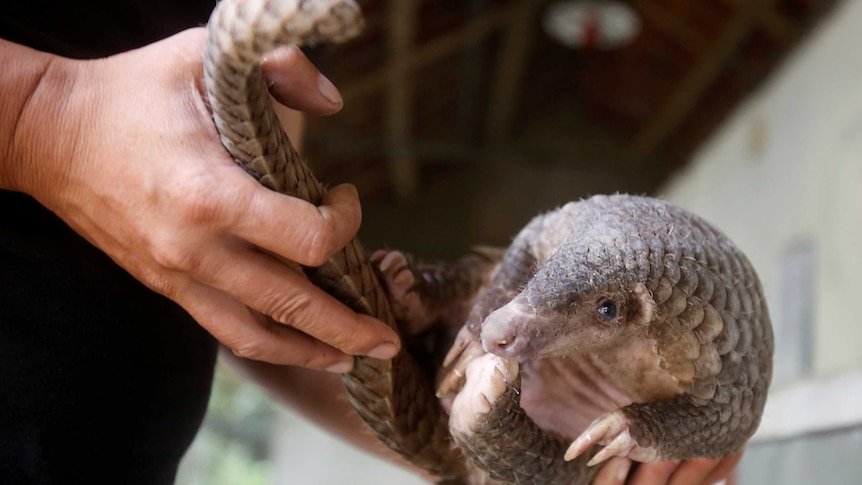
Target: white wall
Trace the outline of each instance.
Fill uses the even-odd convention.
[[[814,243],[813,328],[813,376],[824,376],[862,366],[862,210],[862,2],[850,0],[839,4],[781,70],[755,95],[750,98],[696,156],[688,168],[676,176],[664,189],[661,195],[691,209],[717,224],[748,253],[764,284],[778,336],[779,354],[783,343],[792,344],[787,327],[788,308],[795,303],[782,296],[782,265],[788,265],[787,255],[800,240]]]

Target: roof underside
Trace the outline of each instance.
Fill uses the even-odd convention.
[[[361,0],[368,26],[360,39],[323,49],[319,67],[341,88],[346,107],[338,116],[310,119],[305,151],[320,180],[331,183],[349,181],[360,187],[373,243],[396,243],[428,252],[428,244],[463,246],[465,241],[501,243],[533,213],[588,194],[620,191],[650,193],[687,160],[736,105],[768,76],[837,0],[629,0],[641,20],[641,31],[632,43],[612,51],[568,49],[550,38],[540,27],[541,16],[553,0]],[[417,242],[384,228],[396,226],[403,233],[403,223],[414,229]],[[380,214],[369,221],[371,207]],[[454,230],[459,236],[440,236]]]

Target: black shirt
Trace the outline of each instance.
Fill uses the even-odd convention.
[[[0,190],[0,484],[107,483],[172,484],[178,462],[192,440],[206,411],[217,345],[178,305],[148,290],[29,196]],[[0,38],[69,57],[87,58],[104,56],[150,43],[186,28],[204,24],[215,2],[158,0],[73,2],[30,0],[0,4]]]

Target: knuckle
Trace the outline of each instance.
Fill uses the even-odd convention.
[[[177,243],[170,237],[164,237],[151,242],[150,247],[150,254],[155,264],[159,267],[166,270],[188,272],[193,271],[199,264],[199,259],[195,252],[187,250],[183,245]]]
[[[314,311],[314,302],[312,296],[306,292],[293,292],[286,295],[274,295],[270,298],[271,302],[262,309],[263,312],[279,323],[296,327],[303,321],[308,320],[311,315]]]
[[[304,355],[298,358],[298,362],[294,364],[304,368],[313,369],[324,369],[332,365],[333,361],[332,357],[328,355],[312,354],[314,355]]]
[[[338,249],[335,235],[333,230],[324,221],[320,220],[309,228],[307,235],[306,241],[303,247],[307,264],[311,266],[319,266],[325,263],[334,252]]]
[[[193,190],[184,194],[180,194],[179,202],[176,206],[184,222],[193,226],[208,225],[219,221],[223,215],[222,205],[219,197],[214,194],[218,191],[211,191]]]
[[[180,222],[188,227],[215,226],[223,226],[231,222],[229,219],[236,216],[237,208],[246,206],[247,196],[243,187],[232,184],[225,184],[216,178],[215,174],[199,174],[194,177],[187,177],[170,185],[168,197],[171,211]]]
[[[152,264],[142,255],[136,258],[128,268],[129,272],[150,289],[182,305],[185,292],[188,287],[189,281],[184,275],[166,271],[164,267]]]
[[[142,279],[149,288],[162,295],[174,301],[180,300],[181,294],[180,287],[168,276],[159,272],[148,270],[142,275]]]
[[[184,272],[195,273],[201,271],[206,251],[201,251],[201,243],[207,238],[219,233],[232,222],[230,218],[235,216],[230,207],[238,207],[242,201],[237,194],[223,194],[216,190],[205,190],[209,183],[194,184],[178,183],[169,188],[164,205],[168,208],[164,212],[164,218],[160,226],[149,235],[147,243],[150,254],[155,264],[164,269]],[[225,197],[235,199],[235,204],[225,204]],[[230,192],[229,188],[224,190]]]
[[[350,354],[360,354],[370,350],[375,345],[379,343],[373,334],[362,328],[352,328],[351,330],[340,333],[334,344],[337,347],[343,351]]]
[[[259,342],[255,341],[245,341],[231,347],[232,352],[238,357],[251,360],[262,360],[265,358],[266,354],[265,346]]]
[[[364,355],[383,343],[388,342],[380,333],[364,326],[353,324],[349,326],[345,325],[339,325],[340,331],[332,335],[329,344],[335,347],[345,353],[352,355]]]

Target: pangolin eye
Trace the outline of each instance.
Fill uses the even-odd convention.
[[[617,318],[618,312],[617,306],[614,301],[609,299],[605,299],[600,302],[597,308],[597,312],[601,318],[607,321],[611,321]]]

